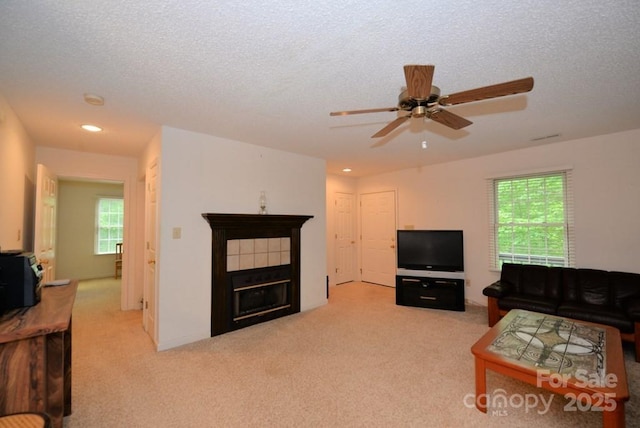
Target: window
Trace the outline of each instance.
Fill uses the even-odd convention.
[[[122,242],[123,236],[123,213],[124,203],[122,198],[114,198],[99,198],[97,203],[96,216],[96,229],[95,250],[96,254],[111,254],[115,253],[116,243]]]
[[[573,210],[571,192],[571,171],[556,172],[515,177],[496,178],[489,180],[489,193],[491,201],[490,226],[490,264],[492,269],[500,269],[503,262],[537,264],[551,266],[574,266]]]

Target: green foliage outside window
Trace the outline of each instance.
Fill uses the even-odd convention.
[[[565,178],[563,173],[551,175],[525,177],[495,180],[494,184],[495,188],[497,246],[499,265],[503,262],[532,263],[553,266],[567,266],[567,234]]]
[[[102,198],[98,200],[97,215],[97,227],[96,254],[110,254],[115,253],[116,243],[122,242],[123,238],[124,203],[123,199],[117,198]]]

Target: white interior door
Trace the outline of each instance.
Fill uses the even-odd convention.
[[[362,281],[395,287],[396,261],[396,202],[395,191],[385,191],[361,195],[361,238],[362,260]]]
[[[157,343],[156,312],[156,237],[157,233],[156,229],[157,205],[156,191],[157,179],[157,162],[153,162],[147,170],[146,174],[145,183],[146,192],[145,197],[145,210],[146,214],[145,229],[145,269],[143,295],[143,327],[155,343]]]
[[[58,186],[57,177],[53,174],[42,164],[37,164],[36,189],[35,214],[34,253],[43,269],[43,282],[48,282],[56,279],[55,270],[56,219],[57,201],[57,194]]]
[[[336,270],[335,283],[339,284],[355,280],[356,278],[356,238],[355,215],[355,203],[353,194],[335,192],[335,244]]]

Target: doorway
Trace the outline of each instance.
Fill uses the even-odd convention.
[[[73,278],[79,280],[116,277],[115,260],[116,243],[121,242],[124,228],[122,212],[118,209],[106,211],[103,206],[107,202],[120,202],[119,206],[123,206],[124,186],[122,182],[115,182],[73,178],[69,179],[60,177],[58,181],[58,192],[56,238],[57,278]],[[98,215],[103,217],[102,222],[108,221],[110,226],[109,236],[98,236]],[[116,232],[118,224],[123,225],[120,233]]]
[[[138,159],[72,151],[38,147],[36,153],[36,163],[44,165],[56,176],[71,180],[84,180],[104,182],[115,182],[123,184],[123,198],[125,206],[124,219],[124,235],[123,239],[124,249],[120,296],[121,296],[121,310],[140,310],[141,306],[143,272],[142,267],[142,247],[143,221],[142,209],[144,190],[144,183],[139,181],[138,166]]]

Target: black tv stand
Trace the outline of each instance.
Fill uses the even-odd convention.
[[[464,272],[448,272],[398,269],[396,277],[396,304],[399,305],[449,310],[456,311],[465,311]]]

